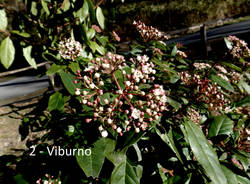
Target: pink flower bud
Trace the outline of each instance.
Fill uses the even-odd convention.
[[[125,113],[128,114],[129,114],[129,110],[125,110]]]
[[[89,118],[85,119],[86,124],[87,123],[89,123],[93,120]]]
[[[74,84],[77,84],[78,83],[77,80],[74,80]]]
[[[97,97],[97,101],[99,104],[101,100],[100,97]]]

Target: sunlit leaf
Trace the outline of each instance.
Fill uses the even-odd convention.
[[[15,50],[12,40],[8,37],[7,37],[1,42],[0,49],[0,60],[4,67],[7,69],[11,66],[14,60],[15,54]]]
[[[37,69],[37,66],[34,58],[31,57],[31,54],[32,46],[27,46],[29,47],[23,48],[23,54],[28,63],[34,68]]]
[[[96,12],[96,17],[99,24],[102,29],[106,28],[105,27],[104,23],[105,19],[103,13],[102,14],[102,9],[99,7],[97,7]]]
[[[2,9],[0,11],[0,30],[5,30],[7,28],[8,22],[5,11],[6,10]]]

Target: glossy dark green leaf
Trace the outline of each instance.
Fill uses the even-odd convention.
[[[241,175],[236,175],[238,183],[239,184],[249,184],[249,179],[245,177],[239,176]]]
[[[96,12],[96,16],[98,23],[103,30],[105,27],[105,20],[104,16],[102,12],[102,9],[99,7],[97,7]]]
[[[167,103],[169,103],[173,108],[174,106],[175,110],[178,110],[181,106],[182,105],[178,102],[169,97],[167,97]]]
[[[76,74],[78,69],[79,71],[80,69],[80,67],[78,63],[74,62],[73,62],[69,64],[69,68],[70,68],[72,72]]]
[[[225,115],[221,115],[219,116],[215,116],[213,121],[210,126],[209,131],[209,137],[213,137],[219,135],[229,135],[233,132],[234,122],[229,118]]]
[[[250,106],[250,96],[247,96],[247,97],[237,102],[236,105],[237,107],[241,106],[242,107]]]
[[[94,22],[96,18],[95,9],[94,5],[93,4],[92,0],[86,0],[88,4],[89,10],[91,16],[90,17],[92,22]]]
[[[234,93],[234,91],[235,93],[234,88],[230,83],[219,76],[215,75],[211,75],[211,79],[214,83],[215,82],[220,86],[229,91]]]
[[[29,47],[23,48],[23,54],[28,63],[34,68],[37,69],[37,67],[35,59],[31,57],[31,54],[32,46],[27,46]]]
[[[237,179],[236,174],[235,174],[229,169],[225,166],[224,165],[220,165],[222,166],[222,169],[227,179],[227,183],[230,184],[238,184],[238,180]]]
[[[7,69],[11,66],[14,60],[15,54],[15,50],[12,40],[8,37],[7,37],[1,42],[0,49],[0,60],[4,67]]]
[[[112,184],[139,184],[140,182],[141,173],[142,167],[138,166],[136,167],[131,165],[127,159],[125,152],[112,152],[114,153],[110,153],[107,158],[115,165],[115,167],[111,175],[110,182]],[[139,169],[139,173],[138,171]]]
[[[91,177],[97,178],[99,175],[103,165],[106,153],[106,152],[110,153],[113,152],[115,145],[115,141],[107,138],[102,138],[100,139],[94,143],[93,148],[91,148],[91,154],[90,156],[82,155],[76,155],[76,158],[79,165],[84,172],[87,177],[93,176]]]
[[[172,132],[172,130],[171,128],[167,134],[162,134],[157,128],[156,130],[157,133],[163,141],[169,146],[176,155],[178,159],[179,159],[182,164],[183,164],[183,162],[179,152],[175,145]]]
[[[48,111],[58,110],[61,111],[63,109],[64,105],[64,99],[61,93],[59,92],[58,92],[54,93],[54,94],[50,96],[48,104]]]
[[[4,9],[1,9],[0,12],[0,30],[6,30],[8,24],[8,20]]]
[[[67,67],[64,65],[56,65],[55,63],[53,64],[52,64],[50,68],[47,70],[46,75],[52,75],[61,71]]]
[[[201,130],[196,124],[189,120],[186,120],[184,124],[185,130],[183,128],[185,138],[187,139],[194,154],[197,160],[201,165],[206,172],[206,173],[212,181],[213,184],[227,184],[227,180],[222,169],[217,156],[212,147]]]
[[[238,85],[244,89],[249,96],[250,94],[250,87],[246,81],[242,80],[241,80]]]
[[[60,76],[65,87],[71,95],[74,95],[75,93],[75,89],[80,86],[78,85],[80,84],[74,84],[75,76],[71,75],[73,74],[67,73],[62,71],[61,73],[60,71]]]

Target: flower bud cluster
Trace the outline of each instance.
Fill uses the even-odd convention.
[[[194,94],[196,98],[197,101],[206,103],[208,105],[208,109],[212,112],[217,111],[222,111],[229,110],[228,105],[229,107],[230,101],[226,99],[221,88],[217,83],[211,83],[211,81],[207,79],[203,79],[199,76],[201,75],[194,74],[193,76],[189,75],[187,72],[183,72],[179,75],[181,75],[181,79],[184,84],[188,86],[192,86],[193,89],[195,89]]]
[[[241,58],[241,57],[245,58],[249,58],[250,56],[250,49],[248,47],[246,42],[242,40],[241,40],[235,36],[228,36],[227,39],[229,41],[232,43],[232,49],[230,49],[230,54],[235,58]]]
[[[41,178],[35,182],[37,183],[35,184],[61,184],[62,182],[58,179],[53,178],[55,177],[48,175],[50,174],[45,174],[45,179],[41,179]]]
[[[145,42],[149,40],[159,40],[157,41],[167,39],[169,38],[162,32],[155,28],[151,26],[146,26],[143,22],[139,20],[140,21],[134,21],[133,23],[136,27],[137,30],[140,34]]]
[[[178,50],[177,49],[176,55],[180,57],[181,58],[187,58],[187,56],[185,52]]]
[[[97,58],[91,61],[91,65],[86,68],[82,72],[78,71],[75,82],[81,84],[81,89],[76,87],[75,94],[81,97],[83,105],[87,106],[93,109],[93,116],[86,119],[86,124],[95,121],[100,122],[99,130],[102,137],[108,137],[108,129],[116,132],[122,136],[124,132],[132,130],[136,132],[144,131],[150,126],[153,121],[158,120],[162,115],[163,111],[167,110],[166,104],[167,100],[165,91],[161,85],[155,84],[150,87],[150,85],[153,82],[156,71],[153,64],[146,55],[142,56],[138,56],[134,59],[130,57],[130,61],[134,64],[130,68],[125,65],[125,59],[121,56],[111,53],[107,53],[105,58]],[[122,75],[122,80],[116,76],[117,70],[119,70]],[[149,85],[149,87],[141,89],[141,85]],[[105,80],[108,78],[112,80]]]
[[[197,70],[208,69],[206,68],[211,68],[211,65],[206,63],[194,63],[193,65]]]
[[[187,111],[188,116],[190,119],[192,121],[198,125],[200,124],[201,117],[200,116],[199,111],[198,113],[195,109],[191,108],[190,108],[188,112]]]
[[[82,44],[81,46],[80,42],[76,41],[71,38],[70,38],[59,42],[59,52],[60,56],[64,59],[72,60],[75,61],[75,58],[80,57],[82,52]]]

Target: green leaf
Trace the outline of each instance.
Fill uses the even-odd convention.
[[[76,74],[78,69],[79,71],[80,69],[80,67],[78,63],[74,62],[70,63],[69,67],[72,71],[75,75]]]
[[[5,10],[3,9],[1,9],[0,12],[0,30],[6,30],[8,23],[8,21]]]
[[[30,34],[25,32],[21,32],[17,30],[12,30],[11,32],[12,34],[16,34],[23,37],[28,38],[30,37]]]
[[[31,3],[31,13],[35,16],[37,16],[38,12],[37,7],[37,3],[33,1]]]
[[[77,16],[80,18],[80,22],[83,22],[88,15],[89,13],[89,9],[88,2],[86,1],[84,1],[84,3],[81,9],[77,12]]]
[[[96,17],[99,24],[102,29],[106,28],[105,27],[104,20],[105,22],[104,14],[103,16],[102,9],[99,7],[97,7],[96,12]]]
[[[75,93],[75,89],[80,86],[78,85],[80,84],[74,84],[75,77],[72,74],[64,72],[63,70],[61,73],[60,71],[60,76],[65,87],[71,95],[74,95]]]
[[[152,86],[153,85],[147,84],[140,84],[138,88],[140,90],[146,89],[150,89]]]
[[[222,87],[227,90],[234,93],[235,91],[234,92],[234,87],[227,81],[220,77],[216,75],[211,75],[211,79],[214,83],[215,82]]]
[[[90,156],[80,155],[76,155],[76,158],[79,165],[84,172],[87,177],[93,176],[91,177],[97,178],[99,175],[103,165],[105,157],[106,152],[110,152],[109,153],[113,152],[115,145],[115,141],[107,138],[102,138],[100,139],[94,143],[93,148],[91,148],[91,154]]]
[[[238,183],[236,184],[249,184],[249,179],[246,178],[239,175],[236,175]]]
[[[23,54],[25,58],[28,62],[33,68],[37,69],[37,66],[35,61],[34,58],[31,57],[31,54],[32,46],[27,46],[29,47],[23,48]]]
[[[171,56],[176,56],[177,52],[177,50],[178,50],[176,45],[175,45],[172,50],[171,52]]]
[[[70,0],[64,0],[62,4],[62,9],[64,12],[68,10],[69,10],[70,6]]]
[[[19,175],[14,176],[15,183],[18,184],[28,184],[30,183],[26,181],[21,174],[17,174]]]
[[[90,41],[93,37],[94,39],[95,34],[95,30],[92,28],[90,28],[87,32],[87,37]]]
[[[234,154],[233,157],[234,158],[240,161],[245,171],[247,171],[249,169],[250,161],[250,154],[246,152],[242,151],[238,150],[240,151],[236,151],[238,152]]]
[[[233,49],[232,48],[232,44],[225,36],[224,39],[226,45],[229,50]]]
[[[247,96],[247,97],[237,102],[236,105],[237,107],[241,106],[242,107],[250,106],[250,96]]]
[[[163,141],[169,146],[176,155],[178,159],[179,159],[182,164],[183,164],[183,161],[179,153],[179,152],[176,147],[174,141],[172,131],[172,130],[171,128],[167,134],[162,134],[157,128],[156,130],[157,133]]]
[[[243,80],[241,80],[238,85],[241,86],[250,96],[250,87],[247,82],[246,82]]]
[[[10,67],[14,60],[15,53],[15,49],[12,41],[9,37],[7,37],[1,42],[0,49],[0,60],[4,67],[7,69]]]
[[[226,62],[222,62],[220,63],[235,70],[239,72],[242,72],[242,69],[239,67],[231,63]]]
[[[223,165],[221,165],[223,171],[227,179],[228,184],[238,184],[238,180],[237,179],[236,174],[235,174],[229,169],[225,166]]]
[[[58,110],[61,111],[63,109],[64,105],[64,99],[61,93],[57,92],[55,93],[54,94],[50,96],[48,104],[48,111]]]
[[[52,75],[61,71],[67,67],[64,65],[56,65],[54,62],[51,67],[47,70],[46,75]]]
[[[167,103],[168,103],[173,107],[174,107],[176,111],[181,107],[181,104],[178,102],[169,97],[167,97]]]
[[[162,183],[164,184],[168,182],[168,178],[163,171],[164,169],[158,162],[157,165],[161,179],[162,179]]]
[[[96,52],[94,51],[98,51],[101,55],[105,55],[105,51],[106,52],[104,47],[100,46],[95,42],[93,41],[89,41],[89,46],[94,53]]]
[[[219,135],[229,135],[233,132],[234,122],[229,118],[225,115],[219,115],[221,116],[216,116],[211,124],[210,128],[209,129],[209,134],[208,132],[209,137],[213,137]]]
[[[48,10],[47,2],[45,0],[41,0],[41,3],[43,8],[47,15],[51,14],[50,13],[49,8]]]
[[[114,152],[109,154],[108,158],[115,166],[115,167],[112,173],[110,181],[111,184],[139,184],[142,170],[141,172],[142,167],[135,167],[130,164],[127,159],[125,152]],[[140,170],[138,173],[138,169]]]
[[[185,137],[188,141],[193,152],[197,160],[202,166],[205,171],[212,181],[213,184],[227,184],[227,180],[223,172],[217,156],[210,144],[201,130],[196,124],[189,120],[186,120],[184,124],[185,129],[181,129],[184,131],[183,133]]]
[[[94,22],[95,22],[96,17],[95,12],[95,10],[92,0],[86,0],[88,4],[89,10],[91,16],[89,17],[91,17],[91,21]]]

